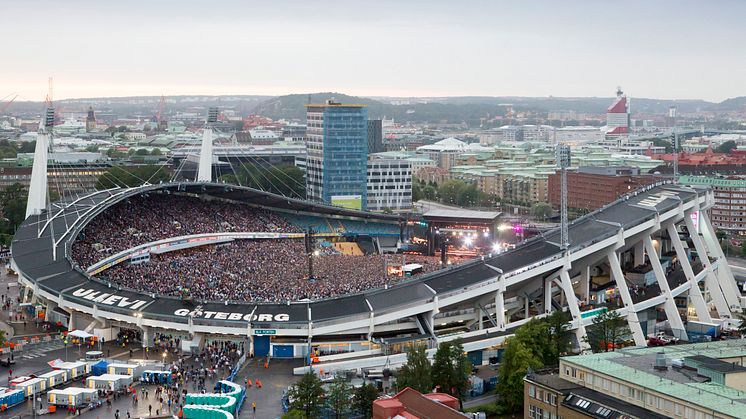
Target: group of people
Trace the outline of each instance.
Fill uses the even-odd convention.
[[[266,302],[312,300],[348,294],[393,285],[403,278],[388,276],[386,271],[387,257],[382,255],[353,256],[340,254],[323,254],[313,257],[313,280],[309,280],[309,264],[304,242],[300,239],[263,239],[259,240],[238,240],[228,244],[205,246],[151,256],[150,262],[138,264],[120,264],[105,271],[99,276],[119,285],[146,292],[204,301],[237,301]],[[426,273],[440,268],[439,258],[407,255],[406,263],[420,263]]]
[[[292,224],[282,217],[270,211],[241,204],[215,200],[207,201],[187,196],[168,194],[137,195],[115,205],[93,219],[83,230],[73,245],[73,259],[81,266],[85,268],[112,254],[146,243],[177,236],[222,232],[302,232],[301,228]]]
[[[323,239],[313,258],[311,272],[308,252],[303,239],[282,238],[278,239],[243,239],[216,245],[208,245],[160,254],[151,253],[148,260],[116,265],[100,273],[99,277],[114,284],[139,291],[201,301],[278,302],[320,299],[386,287],[398,282],[403,278],[387,275],[387,257],[380,255],[351,256],[342,254]],[[275,212],[242,204],[183,195],[154,193],[136,196],[112,206],[92,220],[83,230],[73,245],[73,257],[84,269],[112,254],[141,244],[183,235],[224,232],[265,232],[302,233],[304,229]],[[407,263],[420,263],[426,273],[442,267],[437,257],[407,256]]]

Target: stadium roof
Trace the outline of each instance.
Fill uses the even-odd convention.
[[[501,212],[491,211],[483,211],[466,209],[458,207],[441,204],[435,202],[421,200],[414,205],[423,212],[423,217],[431,221],[444,221],[459,220],[464,221],[471,220],[475,220],[483,222],[494,222],[501,214]]]

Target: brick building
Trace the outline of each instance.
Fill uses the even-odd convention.
[[[714,190],[715,204],[711,210],[711,218],[714,229],[722,230],[728,233],[732,239],[740,241],[746,240],[746,179],[742,176],[733,176],[726,178],[721,178],[713,176],[681,176],[678,181],[684,185],[698,185],[711,186]]]
[[[582,167],[575,171],[567,173],[568,192],[568,207],[572,209],[579,209],[592,211],[612,202],[624,194],[628,193],[655,182],[656,178],[652,175],[640,174],[639,168],[627,167]],[[553,206],[559,207],[561,198],[561,176],[559,172],[549,176],[549,201]]]

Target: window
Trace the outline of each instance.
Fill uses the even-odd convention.
[[[533,405],[529,405],[529,418],[534,419],[543,419],[543,415],[544,413],[543,409],[540,408]]]
[[[534,385],[529,385],[528,392],[530,397],[535,397],[535,392],[536,390]]]

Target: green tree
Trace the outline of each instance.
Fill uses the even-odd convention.
[[[551,205],[545,202],[539,202],[531,205],[531,213],[533,216],[543,220],[547,220],[545,219],[552,215],[552,210]]]
[[[336,376],[332,382],[326,394],[326,399],[327,405],[334,413],[336,419],[341,419],[349,416],[351,405],[352,407],[352,388],[343,376]]]
[[[99,147],[101,146],[93,144],[95,145],[90,145],[85,148],[85,151],[88,152],[99,152]]]
[[[441,185],[438,189],[438,195],[441,201],[446,204],[457,205],[459,201],[459,194],[462,189],[466,187],[465,181],[457,180],[448,180]]]
[[[135,151],[135,155],[140,156],[146,156],[150,154],[148,150],[144,148],[140,148]]]
[[[724,142],[717,147],[716,152],[723,153],[729,153],[734,149],[738,146],[737,145],[735,141],[731,140]]]
[[[306,419],[303,412],[298,410],[289,410],[288,412],[283,414],[280,419]]]
[[[741,253],[743,257],[746,257],[746,241],[743,241],[741,244]]]
[[[411,345],[407,350],[407,362],[398,370],[396,378],[396,382],[398,390],[410,387],[422,393],[428,393],[432,391],[433,385],[431,376],[432,368],[430,362],[427,357],[426,349],[425,345]]]
[[[741,321],[737,329],[742,336],[746,336],[746,309],[742,309],[740,313],[735,313],[737,318]]]
[[[525,376],[530,369],[539,369],[542,365],[541,360],[517,337],[511,337],[506,340],[506,348],[501,361],[498,372],[498,381],[496,389],[500,402],[500,406],[504,409],[505,413],[513,413],[517,412],[523,408],[523,401],[524,387],[523,380]]]
[[[435,354],[431,374],[434,385],[439,387],[441,391],[448,393],[461,399],[470,388],[469,377],[471,373],[472,365],[465,353],[460,340],[441,343]]]
[[[363,415],[365,419],[368,419],[372,417],[372,404],[378,397],[379,393],[377,388],[370,384],[366,384],[359,387],[354,390],[353,405],[356,411]]]
[[[9,245],[17,227],[25,220],[25,212],[27,200],[27,191],[25,187],[18,182],[9,186],[0,192],[0,207],[2,211],[0,218],[0,241],[5,245]]]
[[[290,406],[291,410],[297,410],[303,413],[307,419],[318,417],[321,408],[323,404],[324,391],[320,380],[316,374],[312,372],[308,372],[303,376],[299,382],[292,386],[289,392],[289,396],[292,401]]]
[[[616,311],[607,311],[594,317],[590,326],[586,328],[586,341],[594,352],[604,352],[613,351],[622,343],[631,337],[631,332],[625,319],[620,316]]]
[[[155,156],[162,156],[163,154],[163,152],[158,148],[154,148],[150,153],[150,155]]]
[[[436,186],[430,185],[426,185],[422,192],[424,199],[432,201],[434,201],[438,200],[438,190]]]
[[[672,153],[674,148],[672,143],[670,140],[659,138],[655,138],[653,141],[653,145],[657,147],[664,147],[666,153]]]
[[[480,201],[481,195],[481,191],[474,185],[464,185],[458,190],[457,195],[457,205],[465,207],[472,207],[477,205]]]
[[[423,199],[423,187],[421,183],[415,179],[413,179],[412,186],[412,201],[415,202],[419,201],[419,200]]]

